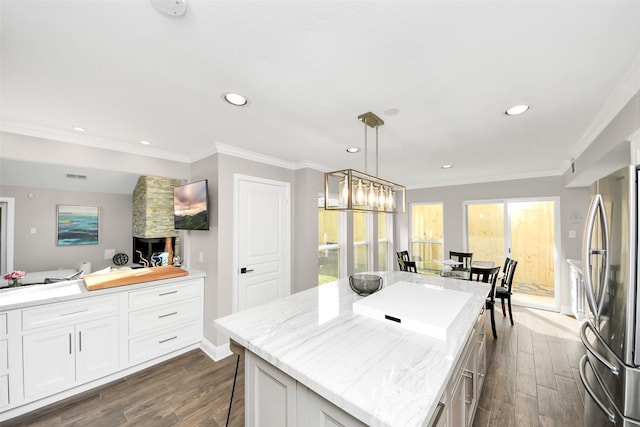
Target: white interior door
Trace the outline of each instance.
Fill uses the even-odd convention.
[[[236,230],[238,250],[237,254],[237,311],[242,310],[266,303],[290,294],[290,206],[289,199],[290,187],[288,183],[236,175]]]

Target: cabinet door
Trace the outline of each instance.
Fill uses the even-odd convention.
[[[75,361],[73,337],[74,333],[74,326],[69,326],[23,336],[24,393],[26,398],[55,393],[70,387],[75,384]]]
[[[298,425],[313,427],[366,427],[366,425],[360,421],[306,387],[298,383],[297,395],[298,401],[297,411],[298,421]]]
[[[246,387],[246,401],[245,414],[247,426],[252,427],[294,427],[296,423],[296,381],[279,370],[250,352],[246,350],[245,365]]]
[[[451,394],[451,405],[449,409],[449,417],[450,421],[449,425],[453,427],[461,427],[466,425],[465,402],[466,393],[465,386],[465,382],[461,372],[457,374],[456,382]]]
[[[7,375],[0,375],[0,408],[5,407],[3,406],[8,406],[10,402],[9,395],[9,376]]]
[[[76,379],[80,383],[92,380],[107,375],[116,371],[119,367],[118,358],[119,353],[118,338],[118,317],[114,316],[106,318],[82,323],[76,326]]]

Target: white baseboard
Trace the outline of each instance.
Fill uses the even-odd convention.
[[[200,344],[201,350],[210,357],[213,361],[217,362],[233,354],[230,349],[230,345],[228,341],[225,344],[218,346],[215,345],[209,341],[207,339],[203,338]]]

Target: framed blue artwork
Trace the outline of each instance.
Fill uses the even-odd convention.
[[[98,244],[99,230],[99,206],[63,205],[57,205],[57,244],[60,246]]]

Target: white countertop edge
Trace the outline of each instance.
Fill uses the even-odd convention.
[[[151,281],[102,289],[98,290],[88,291],[82,279],[71,281],[58,282],[49,284],[41,284],[24,286],[19,288],[6,288],[0,289],[0,311],[6,311],[31,307],[46,304],[83,298],[98,295],[102,295],[160,285],[167,283],[172,283],[205,277],[205,273],[199,270],[183,268],[190,273],[185,276]]]

